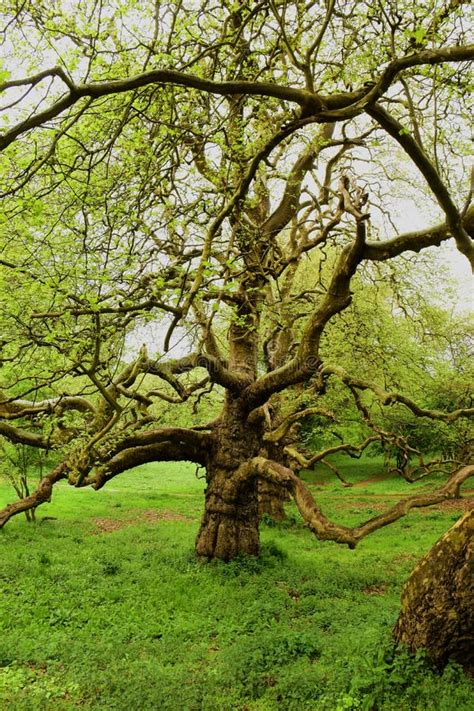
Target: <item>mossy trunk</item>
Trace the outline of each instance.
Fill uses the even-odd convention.
[[[289,500],[289,495],[283,487],[261,480],[258,486],[258,511],[260,520],[265,514],[276,521],[284,521],[287,517],[284,507],[284,503]]]
[[[212,474],[209,478],[205,501],[205,510],[196,542],[196,553],[200,556],[206,557],[210,559],[217,558],[228,561],[240,555],[259,555],[258,505],[257,488],[255,479],[247,481],[243,484],[239,481],[233,481],[232,472],[221,470]]]
[[[258,426],[253,426],[248,424],[240,402],[228,398],[220,424],[216,429],[213,448],[208,454],[207,473],[207,486],[205,498],[205,510],[196,542],[196,554],[208,558],[218,558],[228,561],[240,555],[259,555],[258,508],[258,491],[256,477],[242,471],[242,465],[258,453],[261,443],[261,432]]]
[[[424,649],[435,665],[442,668],[450,658],[470,670],[474,668],[474,510],[465,514],[433,547],[416,566],[402,591],[402,608],[394,630],[395,641],[405,644],[411,651]]]

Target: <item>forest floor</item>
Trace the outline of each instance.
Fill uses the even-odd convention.
[[[458,666],[450,665],[441,676],[433,673],[423,658],[393,653],[389,635],[398,613],[401,587],[417,561],[473,501],[465,499],[414,512],[363,540],[354,551],[334,543],[317,541],[305,527],[293,505],[288,506],[288,520],[275,526],[270,520],[261,526],[262,558],[244,559],[228,563],[200,563],[194,558],[193,545],[202,510],[204,485],[192,466],[177,464],[146,465],[120,476],[101,492],[58,486],[51,503],[38,509],[36,525],[17,516],[0,534],[0,708],[31,711],[75,709],[133,711],[159,710],[320,711],[470,711],[474,706],[474,688]],[[412,486],[397,478],[382,476],[380,459],[354,461],[335,460],[354,487],[346,488],[324,468],[304,476],[322,509],[337,522],[353,525],[374,515],[400,497],[435,484],[428,479]],[[0,485],[0,507],[14,498],[6,483]]]

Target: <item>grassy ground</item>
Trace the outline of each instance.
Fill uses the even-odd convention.
[[[353,709],[467,711],[474,708],[474,690],[457,666],[449,666],[442,677],[432,673],[422,660],[393,654],[389,642],[391,628],[397,616],[401,586],[417,560],[461,513],[454,503],[414,513],[363,541],[356,550],[316,541],[304,527],[294,508],[289,506],[289,521],[278,526],[262,525],[262,558],[204,565],[194,560],[193,545],[202,508],[203,481],[196,478],[191,465],[147,465],[119,477],[100,493],[58,486],[52,503],[38,510],[38,523],[34,525],[17,516],[0,534],[0,709],[180,710],[186,709],[260,711],[302,709],[340,711]],[[323,508],[338,521],[353,524],[372,515],[400,495],[414,492],[405,482],[380,478],[380,462],[373,460],[345,464],[344,473],[356,486],[345,490],[330,473],[321,470],[306,477]],[[7,485],[0,487],[0,507],[13,498]]]

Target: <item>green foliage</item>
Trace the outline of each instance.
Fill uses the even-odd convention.
[[[364,711],[381,708],[393,709],[404,708],[415,710],[429,708],[436,697],[436,710],[449,711],[453,708],[467,708],[470,696],[470,684],[461,667],[452,662],[439,674],[433,668],[423,651],[412,654],[400,649],[395,648],[392,642],[384,641],[374,655],[363,660],[351,683],[350,692],[345,703],[352,703],[346,708]]]

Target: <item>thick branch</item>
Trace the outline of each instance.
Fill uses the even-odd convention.
[[[464,47],[460,46],[440,48],[436,50],[426,50],[394,60],[389,64],[373,87],[352,92],[339,93],[327,96],[309,92],[303,89],[288,87],[268,82],[256,82],[239,80],[219,82],[173,70],[152,70],[129,78],[74,85],[64,73],[60,75],[69,88],[69,93],[44,110],[31,116],[4,133],[0,138],[0,150],[4,150],[20,135],[55,118],[84,97],[96,98],[130,91],[153,84],[160,84],[192,88],[211,94],[227,96],[244,95],[265,96],[295,103],[302,107],[302,117],[307,116],[322,123],[343,120],[358,115],[382,96],[400,72],[414,66],[468,60],[474,58],[474,46],[470,45]],[[21,84],[31,84],[38,82],[38,74],[28,79],[19,80]],[[41,77],[59,75],[57,69],[41,72]],[[0,89],[8,88],[8,84],[4,84]]]
[[[23,444],[42,449],[47,449],[51,448],[50,442],[41,435],[32,433],[22,428],[14,427],[4,422],[0,422],[0,436],[4,437],[13,443]]]
[[[10,420],[42,413],[46,414],[55,413],[59,414],[66,410],[76,410],[82,412],[90,412],[95,415],[95,408],[87,399],[80,396],[59,396],[59,397],[39,401],[15,400],[0,402],[0,418]]]
[[[312,96],[305,90],[282,86],[276,84],[245,81],[218,82],[172,70],[152,70],[129,78],[75,85],[71,84],[69,93],[44,110],[31,116],[4,133],[0,138],[0,150],[4,150],[20,135],[53,119],[61,114],[84,97],[96,98],[130,91],[153,84],[158,84],[187,87],[214,94],[226,96],[239,95],[252,95],[272,97],[298,104],[304,106]],[[322,106],[322,101],[318,100],[318,106]]]
[[[448,190],[441,179],[436,169],[422,148],[401,123],[391,116],[381,105],[377,104],[367,109],[367,113],[371,116],[394,138],[410,157],[421,172],[441,207],[446,214],[447,224],[456,242],[458,248],[469,260],[474,270],[474,242],[464,227],[461,215],[453,201]]]
[[[416,231],[402,234],[392,239],[378,242],[367,242],[364,252],[363,260],[382,261],[393,258],[406,251],[418,252],[425,248],[432,246],[438,246],[444,241],[449,240],[452,236],[451,231],[445,223],[435,226],[426,230]]]
[[[198,458],[189,454],[189,451],[183,451],[182,443],[175,441],[165,441],[157,443],[128,448],[121,451],[117,454],[106,464],[97,469],[95,473],[83,480],[82,485],[90,485],[97,490],[103,487],[112,478],[125,471],[146,463],[164,461],[192,461],[200,464],[204,463],[204,451]]]
[[[452,475],[446,484],[435,492],[418,494],[401,500],[394,506],[383,513],[370,519],[357,527],[352,528],[331,522],[323,513],[316,503],[312,495],[303,482],[294,474],[292,470],[277,463],[262,457],[257,457],[250,461],[256,474],[262,478],[285,486],[292,495],[301,514],[309,527],[320,540],[330,540],[340,543],[346,544],[353,549],[361,539],[373,532],[394,522],[408,513],[411,509],[429,506],[441,503],[447,499],[458,497],[461,486],[470,476],[474,475],[474,465],[464,467]]]
[[[181,459],[188,459],[203,463],[210,444],[210,437],[208,433],[191,429],[175,427],[177,428],[163,428],[141,432],[124,438],[117,443],[108,454],[114,456],[124,450],[133,449],[168,442],[180,448],[182,454]]]
[[[156,375],[169,383],[179,392],[184,388],[173,376],[182,374],[196,368],[204,368],[209,374],[210,379],[214,382],[233,391],[239,391],[244,386],[245,382],[235,374],[228,370],[220,359],[205,353],[194,353],[179,359],[164,361],[165,362],[147,360],[143,367],[144,372]]]

